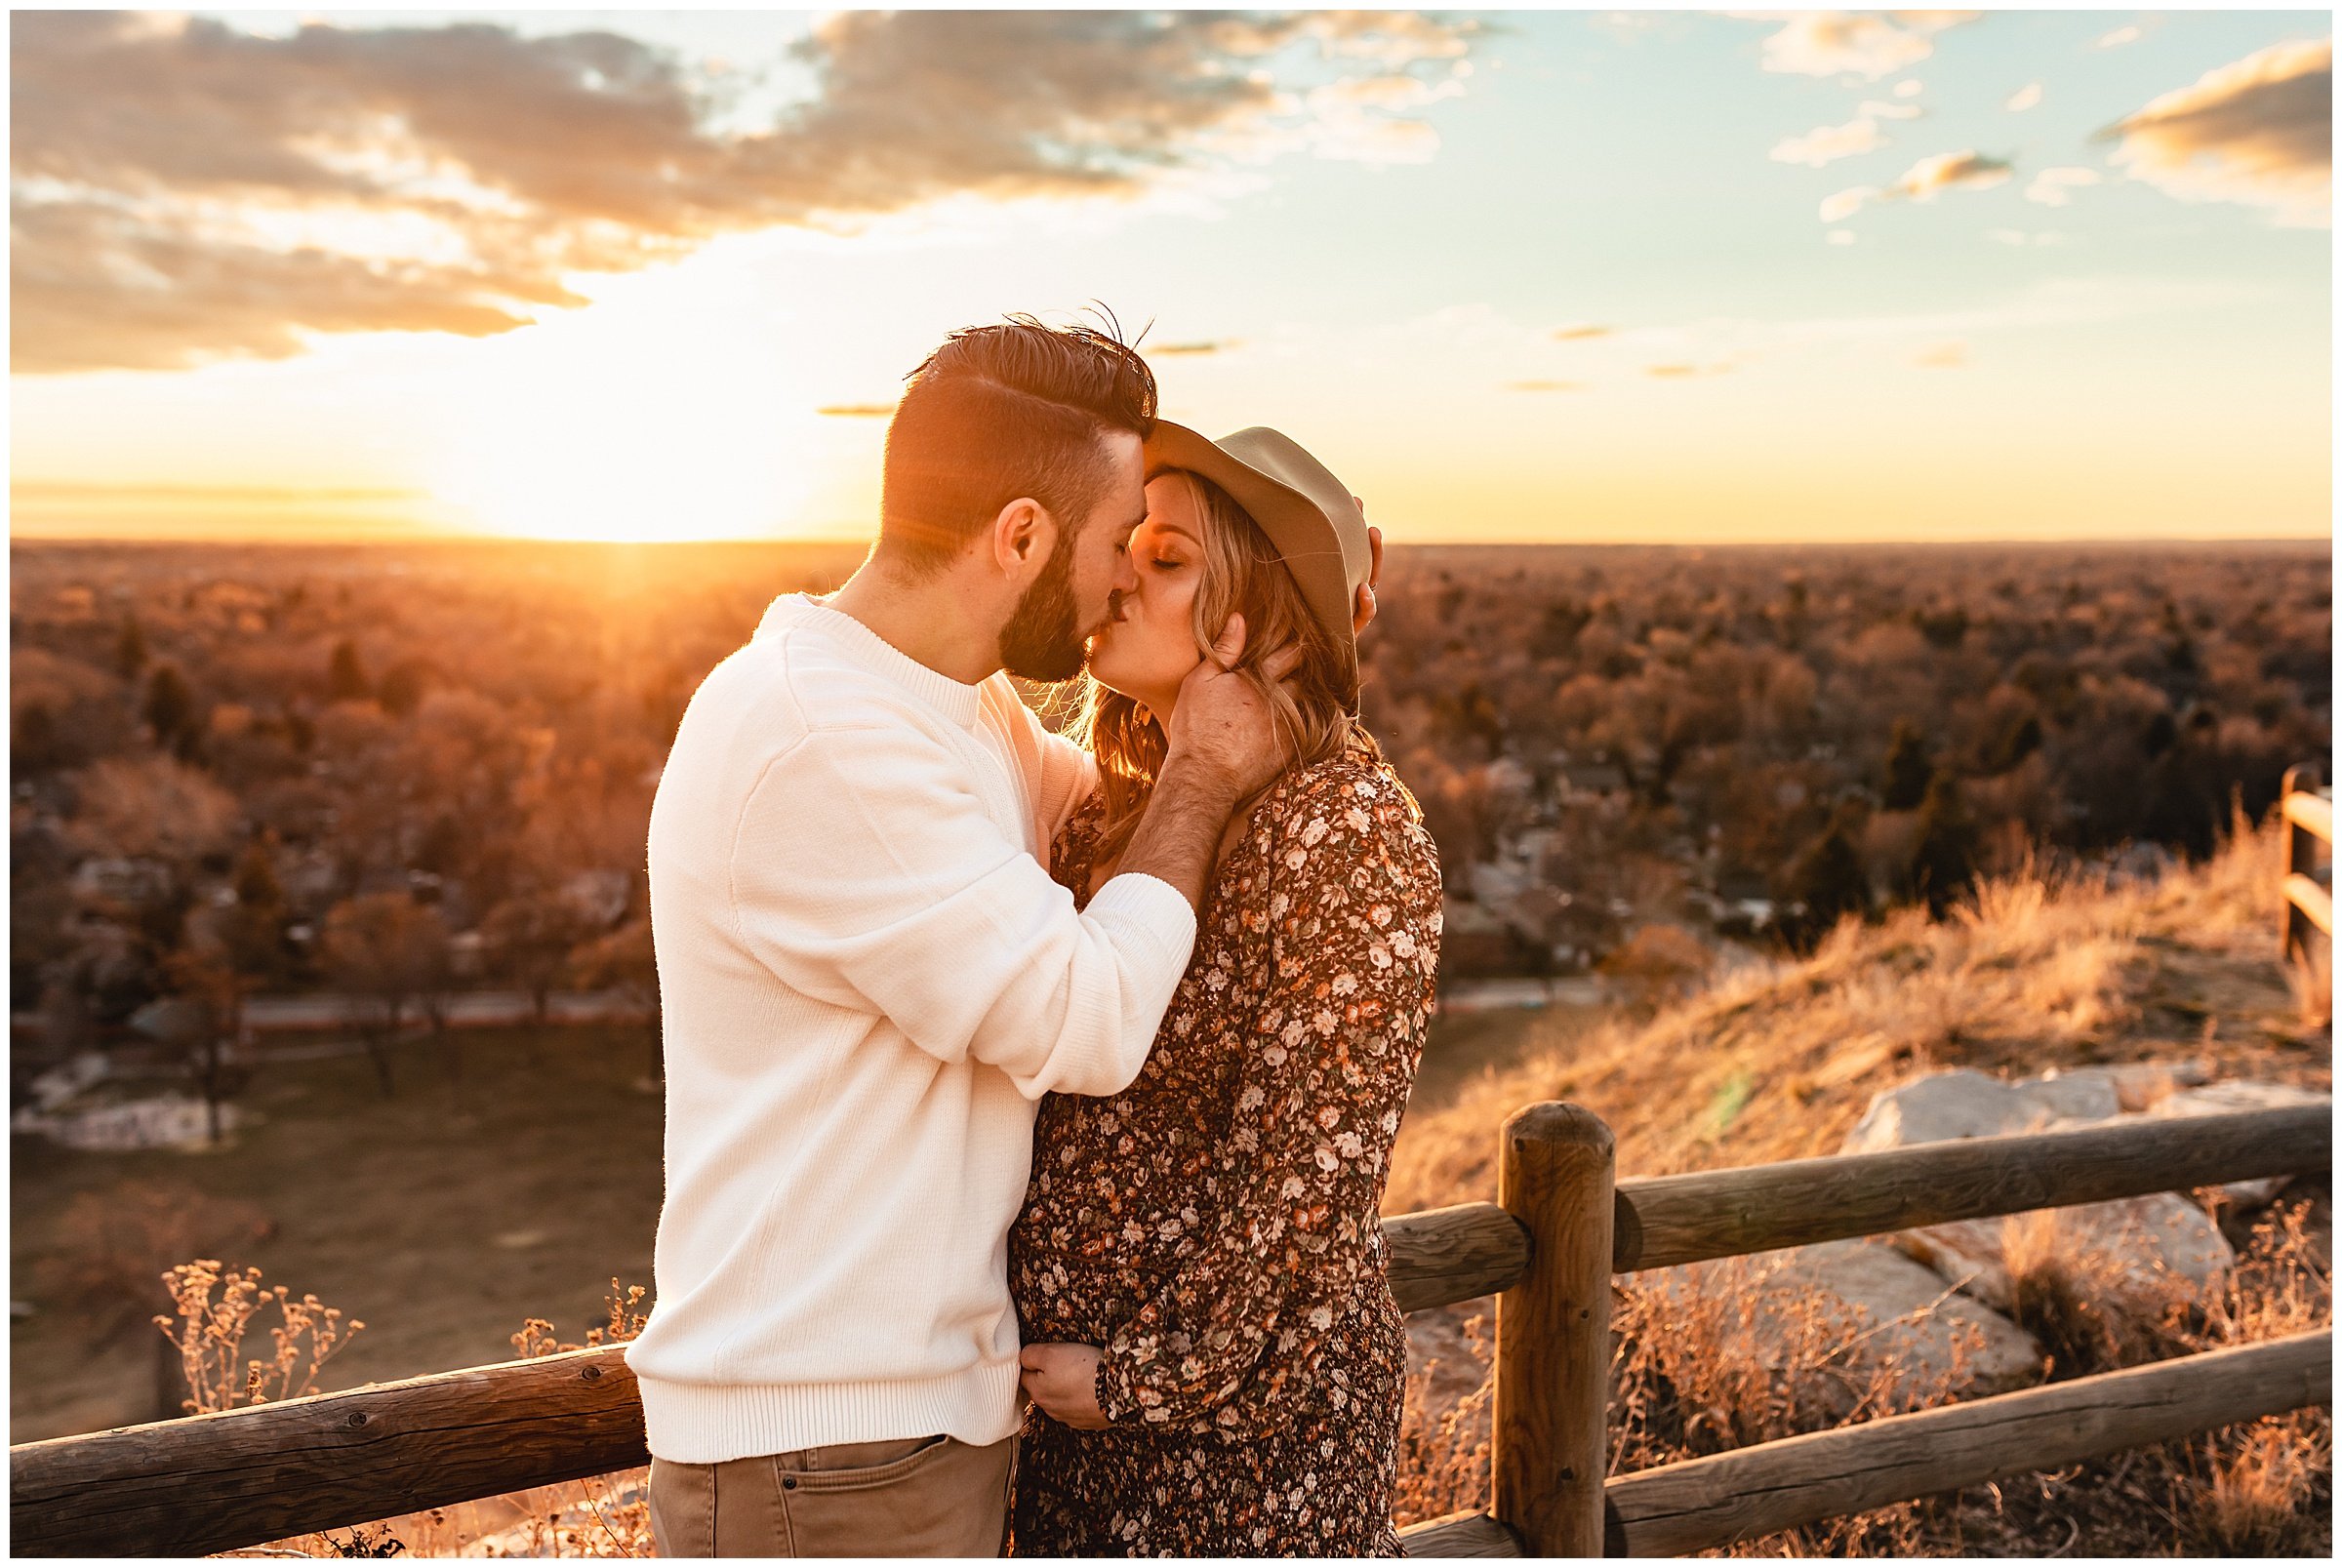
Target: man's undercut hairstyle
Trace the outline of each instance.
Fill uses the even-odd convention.
[[[1157,408],[1153,374],[1136,349],[1111,334],[1085,327],[1052,328],[1030,316],[1012,316],[1001,324],[954,332],[911,376],[886,434],[878,553],[912,573],[931,573],[953,559],[1014,501],[1030,497],[1069,530],[1077,528],[1110,485],[1113,470],[1102,438],[1111,431],[1150,435]]]

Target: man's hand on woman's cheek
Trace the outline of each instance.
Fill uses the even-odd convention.
[[[1046,1414],[1067,1427],[1082,1429],[1104,1429],[1110,1425],[1100,1409],[1096,1396],[1096,1379],[1102,1356],[1098,1347],[1084,1345],[1043,1344],[1024,1347],[1020,1356],[1022,1386],[1028,1397]]]

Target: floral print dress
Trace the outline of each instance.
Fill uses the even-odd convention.
[[[1192,956],[1142,1074],[1116,1097],[1049,1096],[1039,1108],[1030,1191],[1010,1239],[1010,1279],[1026,1343],[1081,1343],[1103,1348],[1096,1394],[1110,1427],[1079,1431],[1028,1409],[1012,1511],[1016,1555],[1399,1555],[1390,1510],[1405,1363],[1404,1326],[1390,1293],[1379,1215],[1388,1163],[1432,1013],[1440,920],[1438,861],[1413,797],[1370,749],[1355,746],[1277,782],[1211,881]],[[1056,842],[1054,874],[1085,902],[1101,815],[1095,797],[1071,817]]]

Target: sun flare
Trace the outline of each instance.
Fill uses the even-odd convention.
[[[632,542],[756,538],[789,534],[807,491],[818,420],[791,377],[702,312],[655,288],[540,323],[481,346],[484,365],[451,406],[443,462],[429,484],[434,495],[485,532],[546,539]]]

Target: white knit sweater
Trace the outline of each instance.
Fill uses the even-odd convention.
[[[983,1445],[1016,1427],[1019,1334],[1005,1280],[1005,1238],[1027,1186],[1036,1100],[1047,1091],[1110,1095],[1136,1077],[1191,953],[1195,918],[1180,892],[1144,874],[1112,878],[1080,912],[1036,858],[1095,777],[1087,754],[1045,732],[1002,675],[971,687],[924,667],[824,601],[793,594],[775,600],[751,640],[713,669],[690,702],[656,794],[649,834],[650,895],[666,1054],[666,1192],[655,1244],[655,1309],[626,1356],[639,1383],[651,1453],[667,1461],[710,1463],[828,1444],[946,1433]]]

